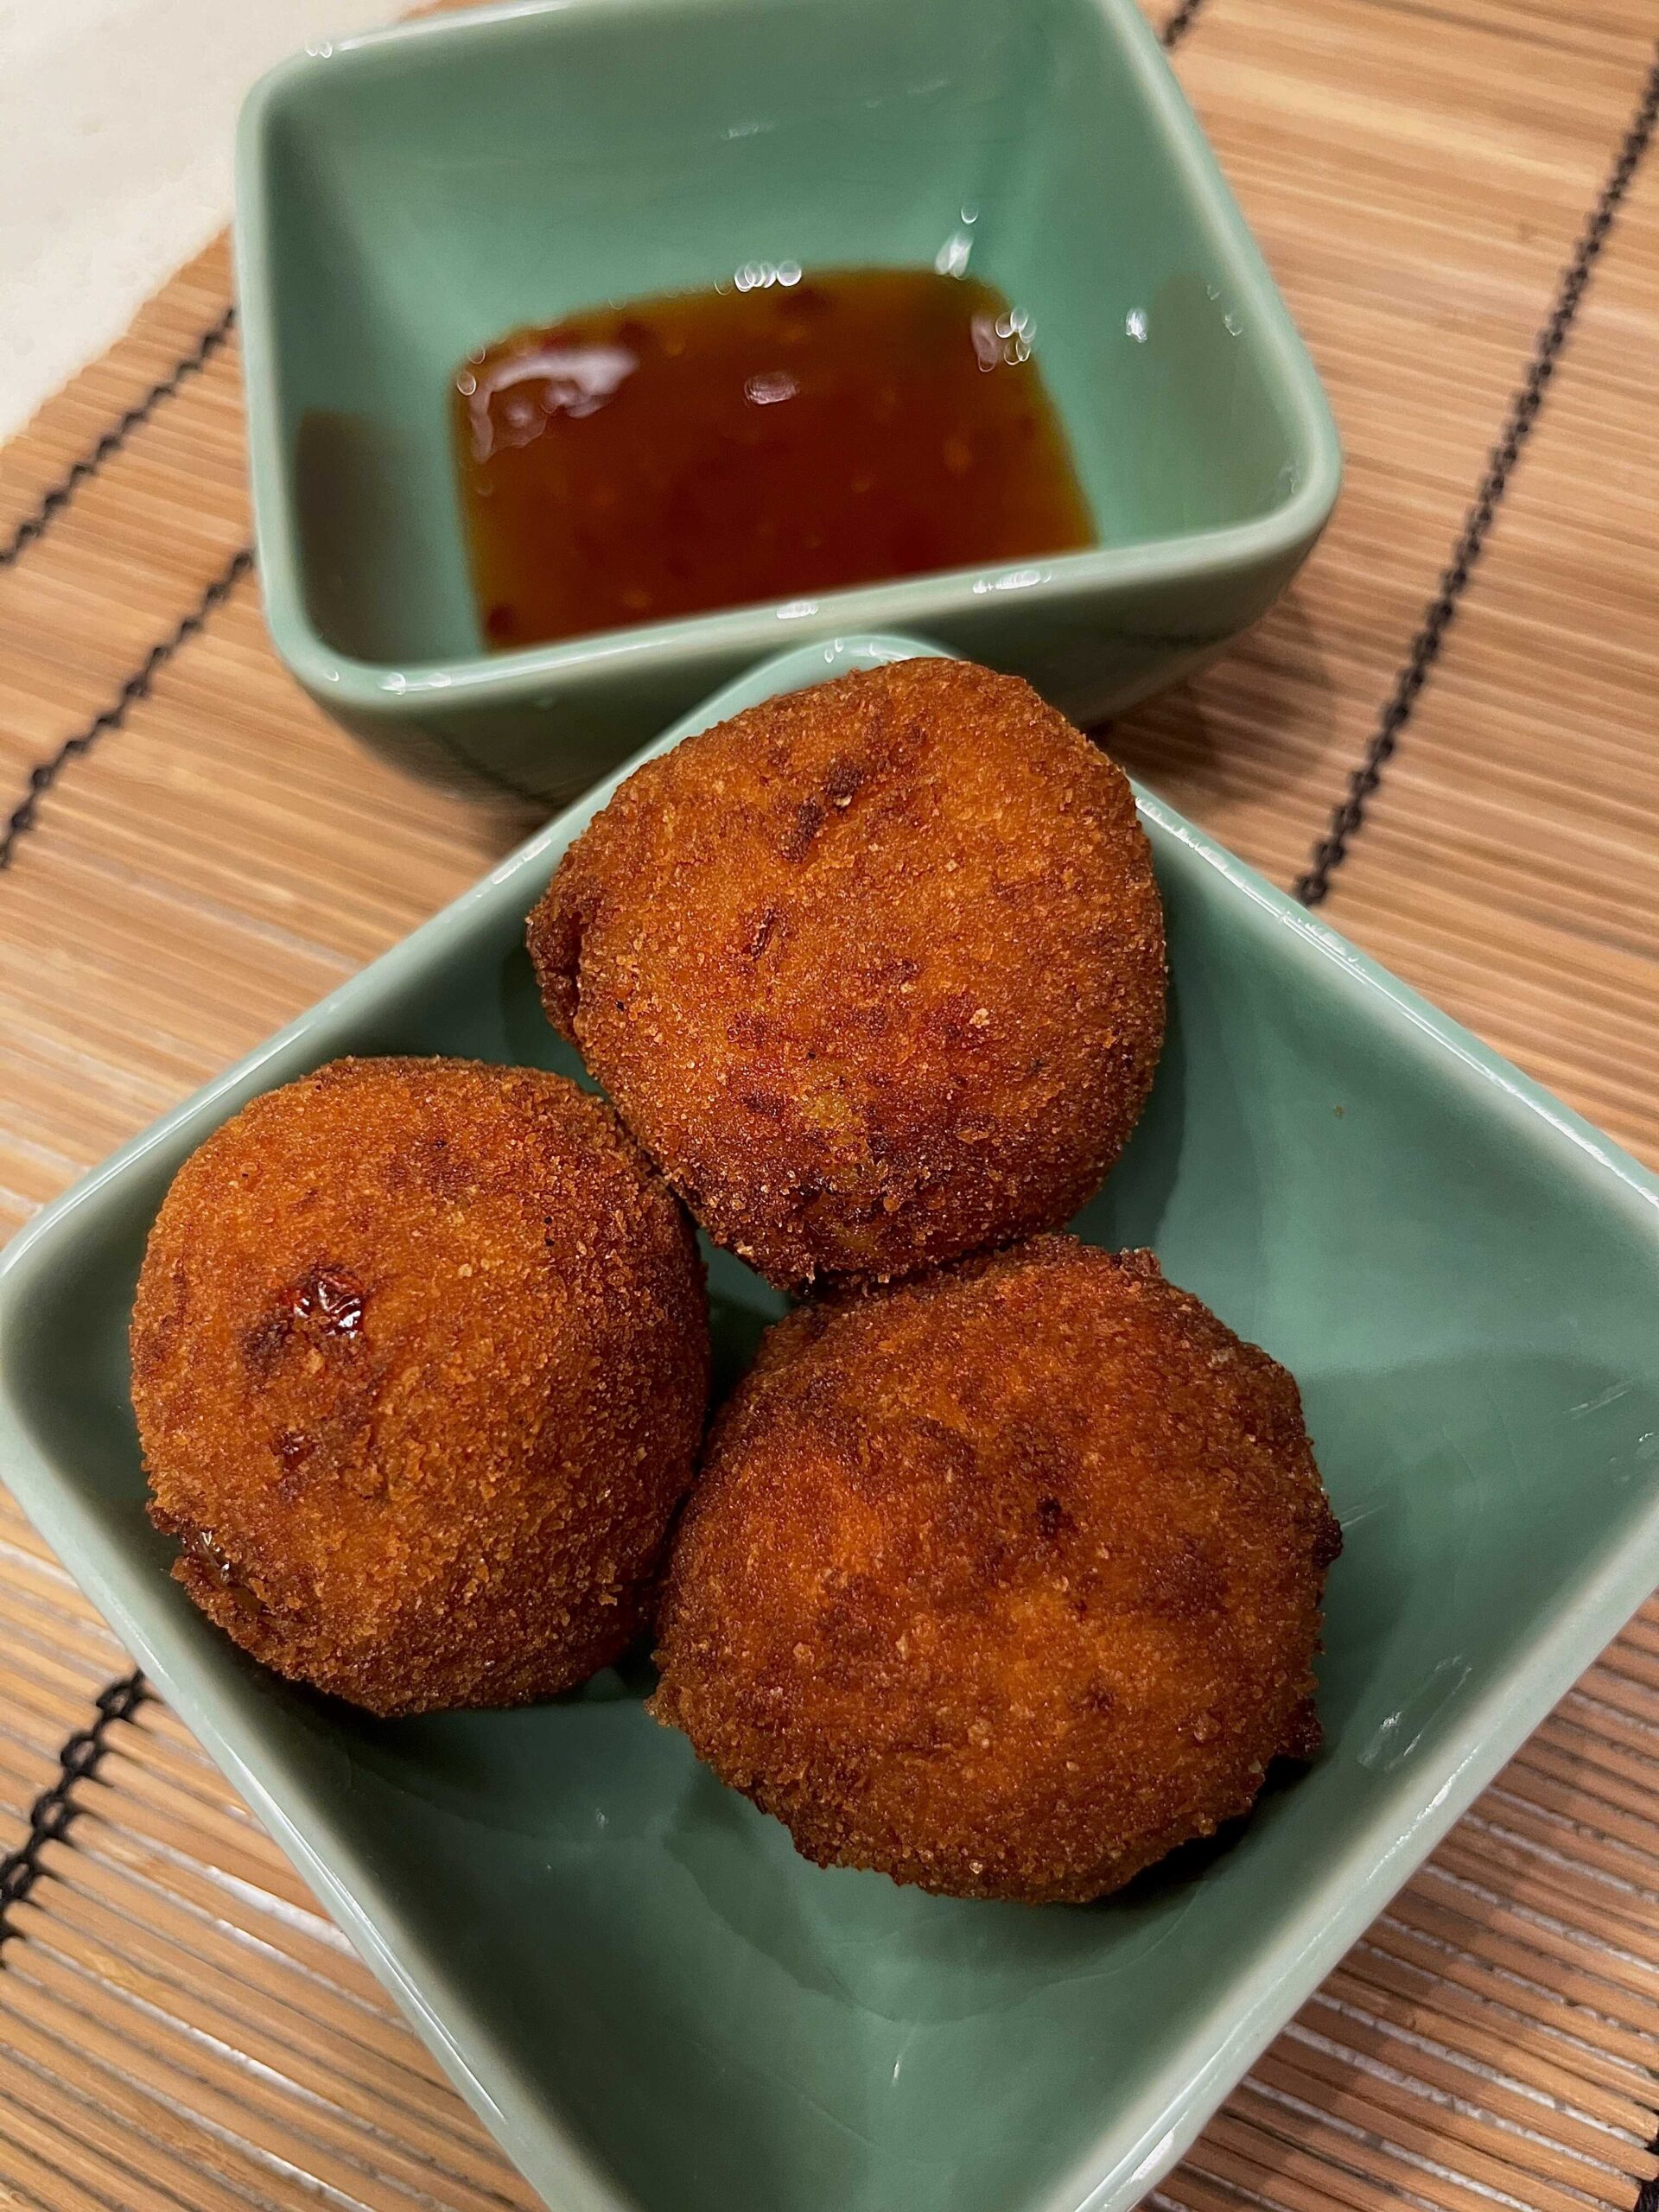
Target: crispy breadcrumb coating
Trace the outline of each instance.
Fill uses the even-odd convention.
[[[567,1688],[613,1659],[637,1634],[671,1518],[689,1484],[707,1402],[708,1319],[701,1267],[689,1222],[608,1109],[559,1076],[454,1060],[345,1059],[251,1102],[183,1165],[155,1222],[131,1326],[133,1393],[157,1527],[184,1541],[174,1573],[219,1627],[270,1667],[384,1714],[524,1701]]]
[[[918,658],[773,699],[685,741],[632,776],[565,856],[530,925],[530,944],[550,1020],[578,1046],[631,1128],[712,1235],[779,1285],[890,1279],[1066,1220],[1093,1193],[1128,1138],[1152,1081],[1165,1027],[1162,910],[1128,783],[1116,766],[1022,682],[966,663]]]
[[[1179,1845],[1248,1811],[1275,1755],[1311,1756],[1319,1741],[1312,1700],[1325,1572],[1340,1548],[1289,1374],[1161,1276],[1150,1253],[1117,1255],[1046,1236],[1008,1251],[857,1300],[802,1308],[779,1323],[718,1421],[674,1546],[659,1620],[658,1717],[681,1728],[716,1774],[783,1821],[811,1860],[869,1868],[944,1894],[1041,1901],[1090,1899],[1115,1888]]]

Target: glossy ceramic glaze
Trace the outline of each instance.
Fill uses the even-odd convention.
[[[523,943],[524,914],[604,791],[545,830],[458,903],[76,1188],[16,1243],[0,1273],[0,1443],[6,1478],[51,1541],[385,1978],[529,2178],[563,2212],[1102,2212],[1135,2202],[1251,2058],[1659,1577],[1659,1192],[1593,1133],[1163,807],[1142,801],[1168,908],[1173,983],[1171,1037],[1144,1122],[1082,1233],[1157,1247],[1167,1271],[1295,1370],[1347,1548],[1331,1580],[1321,1700],[1329,1748],[1303,1779],[1273,1789],[1249,1825],[1086,1910],[950,1903],[799,1859],[779,1827],[720,1785],[642,1711],[643,1662],[538,1709],[380,1724],[267,1676],[207,1626],[166,1573],[171,1548],[149,1529],[126,1389],[124,1332],[143,1236],[172,1171],[245,1098],[341,1052],[449,1052],[572,1067],[540,1016]],[[769,694],[913,649],[880,639],[801,650],[753,674],[662,741]],[[721,1369],[729,1380],[776,1301],[740,1264],[716,1256],[713,1274]]]
[[[276,71],[249,99],[238,149],[238,260],[260,564],[273,638],[308,690],[359,733],[435,773],[486,775],[547,797],[569,797],[719,682],[798,639],[899,622],[1031,678],[1079,721],[1109,713],[1202,659],[1264,609],[1303,559],[1334,500],[1339,466],[1330,416],[1306,353],[1134,0],[529,0],[338,43]],[[791,261],[812,268],[944,265],[987,278],[1026,314],[1103,542],[1098,550],[652,625],[507,654],[484,654],[469,580],[447,409],[454,365],[505,331],[596,304],[730,282],[738,269]]]

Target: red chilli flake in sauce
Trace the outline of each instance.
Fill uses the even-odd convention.
[[[804,276],[790,265],[744,270],[737,287],[592,310],[547,328],[516,332],[468,359],[454,379],[454,430],[482,634],[499,649],[898,577],[1063,552],[1095,541],[1089,511],[1030,346],[1027,323],[988,285],[929,270],[852,270]]]

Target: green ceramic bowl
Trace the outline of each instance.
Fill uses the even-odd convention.
[[[1174,679],[1261,614],[1302,561],[1330,512],[1340,474],[1335,433],[1313,367],[1135,0],[531,0],[318,48],[264,80],[244,111],[238,156],[238,258],[259,562],[276,645],[311,695],[359,735],[407,763],[564,801],[723,681],[797,640],[897,624],[1020,674],[1085,724]],[[471,593],[450,446],[449,382],[469,347],[590,302],[712,285],[747,262],[928,265],[962,256],[1034,317],[1039,359],[1065,424],[1102,539],[1100,550],[663,623],[499,656],[484,652]]]
[[[1304,1777],[1271,1790],[1247,1826],[1086,1910],[944,1902],[858,1872],[821,1872],[642,1711],[643,1663],[532,1710],[379,1723],[267,1675],[207,1625],[166,1572],[174,1548],[149,1529],[127,1392],[124,1334],[145,1231],[178,1163],[248,1096],[341,1052],[452,1052],[572,1068],[540,1014],[522,937],[524,913],[610,785],[548,827],[456,904],[79,1185],[15,1244],[0,1271],[0,1463],[26,1509],[300,1867],[534,2184],[563,2212],[1109,2212],[1147,2190],[1243,2069],[1659,1578],[1659,1186],[1573,1117],[1154,800],[1141,801],[1168,908],[1173,1030],[1144,1123],[1080,1231],[1109,1244],[1153,1243],[1169,1273],[1294,1369],[1348,1547],[1331,1580],[1321,1701],[1329,1748]],[[794,651],[724,692],[661,743],[772,694],[916,649],[876,639]],[[734,1260],[716,1255],[712,1278],[723,1374],[735,1373],[776,1300]]]

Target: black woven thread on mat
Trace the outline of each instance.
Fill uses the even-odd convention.
[[[76,1785],[93,1776],[105,1750],[108,1733],[113,1724],[128,1719],[149,1693],[142,1672],[135,1670],[130,1675],[110,1684],[96,1699],[96,1718],[90,1726],[70,1735],[59,1752],[59,1773],[55,1781],[37,1797],[29,1813],[28,1832],[21,1846],[0,1860],[0,1946],[17,1932],[12,1920],[13,1909],[28,1896],[41,1873],[41,1856],[47,1844],[63,1839],[79,1808],[73,1795]]]
[[[201,629],[207,617],[252,566],[252,549],[243,546],[203,591],[195,606],[163,639],[151,648],[137,671],[123,683],[113,703],[29,771],[26,792],[0,832],[0,872],[11,865],[20,839],[36,825],[41,799],[51,789],[72,760],[91,750],[103,735],[124,724],[132,708],[148,695],[158,673],[191,637]]]
[[[1187,35],[1204,4],[1204,0],[1183,0],[1165,23],[1160,34],[1160,41],[1166,48],[1173,48]]]
[[[1480,558],[1517,461],[1536,421],[1559,356],[1575,320],[1594,265],[1651,139],[1659,111],[1659,61],[1656,57],[1629,129],[1562,276],[1548,321],[1541,333],[1525,379],[1516,395],[1446,569],[1364,753],[1293,893],[1306,906],[1318,906],[1328,894],[1332,877],[1364,820],[1366,809],[1442,650],[1445,637]]]
[[[44,494],[36,508],[18,524],[11,537],[0,546],[0,569],[14,563],[28,545],[38,539],[84,482],[97,473],[150,416],[161,402],[174,395],[188,378],[201,371],[225,343],[235,323],[235,308],[229,306],[186,355],[105,433],[88,454],[74,462],[61,479]]]

